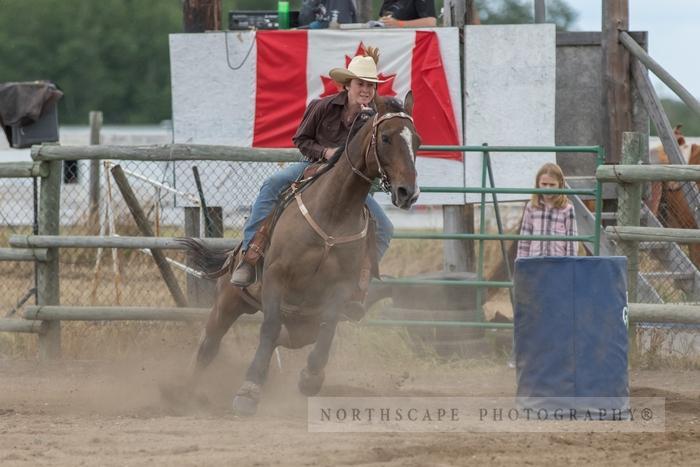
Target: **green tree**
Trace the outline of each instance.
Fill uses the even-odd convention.
[[[674,127],[679,124],[683,125],[682,131],[685,136],[700,136],[700,117],[681,101],[676,99],[662,98],[661,101],[663,107],[668,117],[672,127]],[[651,134],[656,136],[658,134],[653,124],[651,126]]]
[[[170,118],[170,88],[168,46],[168,33],[182,31],[181,7],[179,0],[153,0],[146,2],[135,0],[108,0],[92,1],[70,0],[32,0],[30,9],[24,0],[0,0],[0,82],[46,79],[56,82],[65,93],[59,107],[61,123],[84,123],[90,110],[102,110],[108,123],[150,123]]]
[[[183,32],[182,0],[0,0],[0,82],[46,80],[54,81],[65,92],[59,108],[61,124],[85,124],[90,109],[104,111],[105,122],[127,124],[154,123],[171,117],[169,34]],[[481,16],[484,23],[513,23],[532,22],[532,2],[523,0],[480,0]],[[232,10],[275,10],[277,0],[222,0],[222,23],[226,28],[228,12]],[[549,0],[547,16],[561,27],[567,27],[576,16],[563,0]],[[382,0],[373,0],[373,14],[377,15]],[[290,0],[291,9],[299,9],[303,0]],[[444,0],[436,0],[436,11],[438,16]]]
[[[477,0],[477,7],[482,24],[515,24],[530,23],[534,22],[534,8],[532,0]],[[546,21],[555,23],[558,30],[566,30],[573,24],[578,15],[564,0],[547,0],[546,5]]]

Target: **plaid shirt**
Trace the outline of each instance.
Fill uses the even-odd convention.
[[[577,228],[573,206],[569,202],[564,208],[536,207],[532,206],[531,202],[528,202],[525,208],[520,235],[542,235],[573,236],[577,235]],[[518,244],[517,257],[544,256],[576,256],[579,242],[571,241],[520,240]]]

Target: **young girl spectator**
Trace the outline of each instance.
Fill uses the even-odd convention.
[[[564,194],[550,194],[545,195],[535,193],[526,205],[523,217],[520,233],[522,235],[536,235],[577,236],[577,228],[573,206]],[[562,240],[549,241],[543,240],[520,240],[518,244],[517,257],[544,256],[577,256],[578,242]],[[564,188],[564,178],[561,168],[553,163],[547,163],[541,167],[537,173],[535,183],[535,188],[554,189]]]
[[[520,231],[520,235],[559,236],[577,236],[577,228],[573,206],[564,194],[540,194],[534,193],[525,208]],[[517,251],[517,257],[545,256],[577,256],[578,242],[562,240],[549,241],[545,240],[519,240]],[[535,180],[535,188],[550,189],[559,189],[564,188],[564,178],[562,170],[557,164],[547,163],[542,166],[537,173]],[[512,353],[508,362],[508,368],[516,368],[514,353]]]

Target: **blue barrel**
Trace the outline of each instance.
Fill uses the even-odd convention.
[[[567,405],[580,408],[585,405],[609,409],[627,409],[629,401],[626,272],[626,257],[531,257],[518,259],[515,264],[514,281],[514,331],[518,401],[521,406],[539,407]],[[606,398],[606,404],[592,398]]]

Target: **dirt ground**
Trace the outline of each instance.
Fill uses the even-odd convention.
[[[159,465],[296,466],[364,465],[381,466],[516,465],[526,464],[659,465],[700,465],[700,372],[676,370],[630,372],[632,395],[666,397],[666,432],[658,433],[308,433],[306,400],[295,387],[307,351],[281,352],[281,370],[273,357],[270,375],[257,416],[242,419],[231,414],[230,405],[253,350],[232,338],[204,377],[198,402],[190,406],[172,406],[162,401],[158,387],[181,379],[191,349],[170,349],[166,355],[144,354],[116,360],[66,360],[49,364],[28,360],[0,360],[0,463],[3,467],[44,465],[59,466],[94,465],[106,466]],[[369,359],[349,344],[335,345],[321,396],[406,396],[411,395],[512,396],[515,391],[515,372],[496,359],[468,362],[447,362],[383,358]]]

